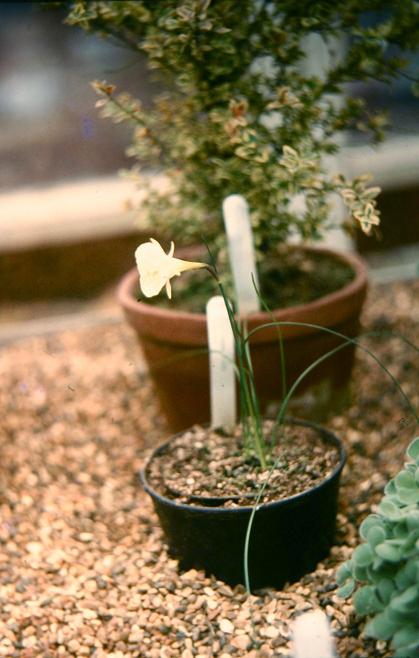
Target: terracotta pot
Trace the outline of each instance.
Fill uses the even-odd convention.
[[[251,589],[269,586],[279,588],[288,582],[293,582],[315,569],[318,562],[326,557],[334,541],[340,476],[346,457],[342,443],[337,437],[322,427],[305,421],[287,419],[286,424],[308,426],[319,434],[324,443],[335,446],[339,452],[339,462],[330,475],[319,484],[301,493],[276,501],[260,505],[255,515],[250,536],[248,563]],[[171,439],[154,451],[148,463],[140,473],[140,480],[145,490],[150,496],[167,540],[170,554],[179,560],[180,569],[199,568],[232,585],[244,582],[244,544],[252,507],[222,507],[226,499],[196,497],[196,504],[178,503],[158,493],[149,483],[147,477],[149,463],[171,450]]]
[[[200,314],[165,308],[137,301],[138,273],[134,267],[121,281],[117,293],[127,319],[138,335],[162,409],[172,431],[178,431],[194,424],[208,422],[210,414],[206,317]],[[355,337],[359,331],[359,319],[367,289],[367,273],[365,264],[358,256],[320,249],[351,266],[355,273],[354,279],[341,289],[309,303],[273,311],[274,321],[311,323],[335,330],[349,337]],[[269,409],[281,399],[280,368],[280,356],[277,329],[270,327],[255,334],[251,341],[251,352],[262,415],[269,415]],[[314,328],[284,325],[281,329],[284,347],[287,384],[288,388],[305,369],[316,359],[342,343],[342,339]],[[298,394],[315,385],[327,386],[328,398],[345,390],[350,377],[354,358],[354,345],[347,345],[312,371],[298,388]],[[248,316],[248,330],[272,321],[272,317],[263,311]],[[196,260],[196,250],[178,250],[178,257]],[[310,416],[303,411],[299,410],[299,415]],[[306,249],[312,252],[317,249]]]

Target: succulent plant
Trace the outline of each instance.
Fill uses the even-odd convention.
[[[385,486],[385,494],[378,508],[378,513],[369,515],[360,526],[360,534],[364,541],[354,551],[350,560],[343,564],[339,570],[337,576],[341,596],[348,597],[356,590],[352,600],[358,615],[370,617],[365,628],[365,635],[381,640],[391,640],[395,653],[395,658],[417,658],[419,654],[419,436],[408,446],[407,455],[411,461],[407,462],[402,470]]]

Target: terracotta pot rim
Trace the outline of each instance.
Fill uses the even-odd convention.
[[[339,477],[345,465],[347,457],[345,448],[341,439],[325,427],[313,422],[295,418],[284,418],[284,424],[299,425],[312,428],[322,437],[332,442],[338,450],[339,454],[339,461],[333,470],[326,478],[316,485],[297,494],[258,505],[258,508],[267,510],[297,504],[304,501],[312,495],[323,489],[332,481]],[[139,479],[146,492],[161,503],[178,509],[196,513],[203,512],[218,515],[234,512],[235,515],[242,514],[249,514],[254,509],[254,505],[249,505],[231,508],[227,507],[207,506],[194,505],[185,503],[180,503],[159,493],[148,483],[146,471],[150,461],[162,451],[172,440],[188,431],[187,429],[173,435],[166,441],[155,448],[138,474]]]
[[[315,313],[329,305],[343,300],[357,294],[367,286],[367,267],[363,259],[356,254],[343,252],[323,247],[309,247],[303,246],[304,251],[320,252],[337,258],[351,266],[355,273],[354,279],[341,288],[309,302],[280,309],[273,309],[272,314],[276,320],[287,320],[291,318],[298,320],[298,316]],[[129,313],[151,316],[162,321],[167,321],[175,318],[181,322],[186,322],[206,326],[206,317],[204,313],[196,313],[177,309],[161,308],[145,302],[136,300],[133,294],[134,288],[138,281],[138,272],[134,266],[123,278],[117,288],[117,297],[122,307]],[[247,320],[250,326],[259,325],[272,319],[269,313],[262,311],[248,315]]]

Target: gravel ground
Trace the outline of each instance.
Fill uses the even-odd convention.
[[[32,339],[5,348],[0,354],[0,455],[0,656],[28,658],[66,656],[105,658],[167,658],[218,657],[264,658],[290,654],[290,621],[302,611],[320,607],[328,614],[341,658],[383,658],[390,655],[386,644],[364,639],[350,602],[343,602],[335,596],[335,571],[357,541],[357,525],[379,499],[385,482],[402,467],[405,448],[415,434],[415,421],[389,380],[367,356],[360,352],[354,375],[354,403],[343,416],[333,418],[327,425],[343,438],[349,451],[349,462],[344,472],[337,544],[331,555],[316,571],[280,592],[268,590],[249,597],[240,586],[233,591],[229,587],[194,570],[179,575],[175,561],[169,559],[151,505],[137,485],[135,474],[149,448],[167,436],[147,381],[138,376],[139,352],[129,329],[120,324]],[[365,324],[368,329],[397,331],[414,341],[417,318],[413,317],[414,297],[418,298],[419,284],[380,285],[372,289]],[[399,339],[369,338],[368,345],[381,357],[417,406],[415,352]]]

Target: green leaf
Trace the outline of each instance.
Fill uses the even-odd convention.
[[[406,470],[402,470],[394,479],[395,484],[398,490],[400,488],[416,489],[416,483],[414,478],[412,474]]]
[[[400,569],[395,578],[395,582],[398,589],[402,591],[406,590],[409,586],[416,582],[419,576],[419,557],[418,559],[412,560],[408,562]]]
[[[419,646],[418,644],[414,644],[413,649],[407,648],[409,647],[404,647],[398,651],[394,654],[394,658],[418,658],[418,650]]]
[[[419,460],[419,437],[416,437],[410,444],[407,449],[407,454],[411,459],[415,461]]]
[[[389,500],[384,499],[380,504],[378,508],[380,513],[384,515],[387,518],[392,521],[398,520],[402,517],[400,510],[394,503]]]
[[[376,639],[385,641],[390,640],[400,626],[399,622],[395,622],[388,617],[387,611],[375,616],[370,622],[366,624],[364,632],[366,636],[372,637]]]
[[[417,531],[413,531],[408,535],[403,544],[403,550],[405,559],[409,560],[417,554],[417,550],[416,552],[415,547],[416,542],[419,538],[419,530],[415,530]]]
[[[390,621],[397,624],[399,626],[397,627],[402,627],[405,623],[406,619],[405,618],[405,612],[400,610],[396,607],[394,607],[388,606],[386,609],[386,613]]]
[[[400,561],[402,557],[402,553],[400,547],[395,546],[390,544],[387,541],[383,543],[376,546],[375,550],[378,556],[389,562],[396,562]]]
[[[396,524],[395,524],[393,529],[394,537],[403,541],[405,540],[409,533],[407,525],[407,524],[404,520],[400,522]]]
[[[372,528],[383,527],[383,523],[382,519],[379,515],[375,514],[370,514],[361,524],[359,530],[360,534],[363,539],[367,540],[369,530]]]
[[[377,593],[381,600],[387,605],[391,598],[396,589],[395,583],[390,579],[386,578],[382,578],[377,584]]]
[[[409,587],[403,592],[399,595],[393,598],[390,604],[390,608],[398,611],[402,613],[407,613],[412,611],[418,606],[419,602],[419,585],[414,584]]]
[[[371,567],[371,580],[375,583],[379,582],[381,579],[387,575],[389,575],[383,572],[387,571],[389,563],[386,562],[381,558],[376,555],[374,559],[373,563]]]
[[[410,488],[403,488],[399,487],[398,490],[398,497],[401,502],[407,505],[419,503],[419,488],[414,489]]]
[[[350,579],[343,585],[337,590],[337,594],[342,598],[348,598],[353,592],[355,588],[355,581],[354,579]]]
[[[410,650],[419,647],[419,626],[412,624],[401,629],[396,632],[393,638],[393,644],[396,649],[401,649],[405,647]]]
[[[378,598],[375,586],[364,586],[355,593],[353,600],[355,608],[358,614],[364,616],[383,611],[384,605],[382,601]]]
[[[409,531],[412,531],[419,530],[419,509],[415,510],[410,510],[406,516],[406,524]]]
[[[377,545],[385,541],[386,537],[386,532],[382,526],[374,526],[368,530],[366,538],[368,542],[373,548]]]
[[[362,544],[355,549],[353,555],[353,560],[356,566],[363,567],[369,566],[373,562],[374,556],[373,552],[371,548],[368,544]]]
[[[384,491],[386,495],[387,496],[391,499],[395,496],[397,495],[397,491],[396,486],[394,480],[390,480],[385,486]]]
[[[336,581],[339,586],[345,584],[348,578],[352,578],[352,574],[351,563],[352,562],[348,561],[344,563],[338,568],[336,575]]]
[[[368,581],[368,571],[366,567],[362,567],[355,564],[354,565],[353,570],[353,574],[356,580],[363,582]]]

